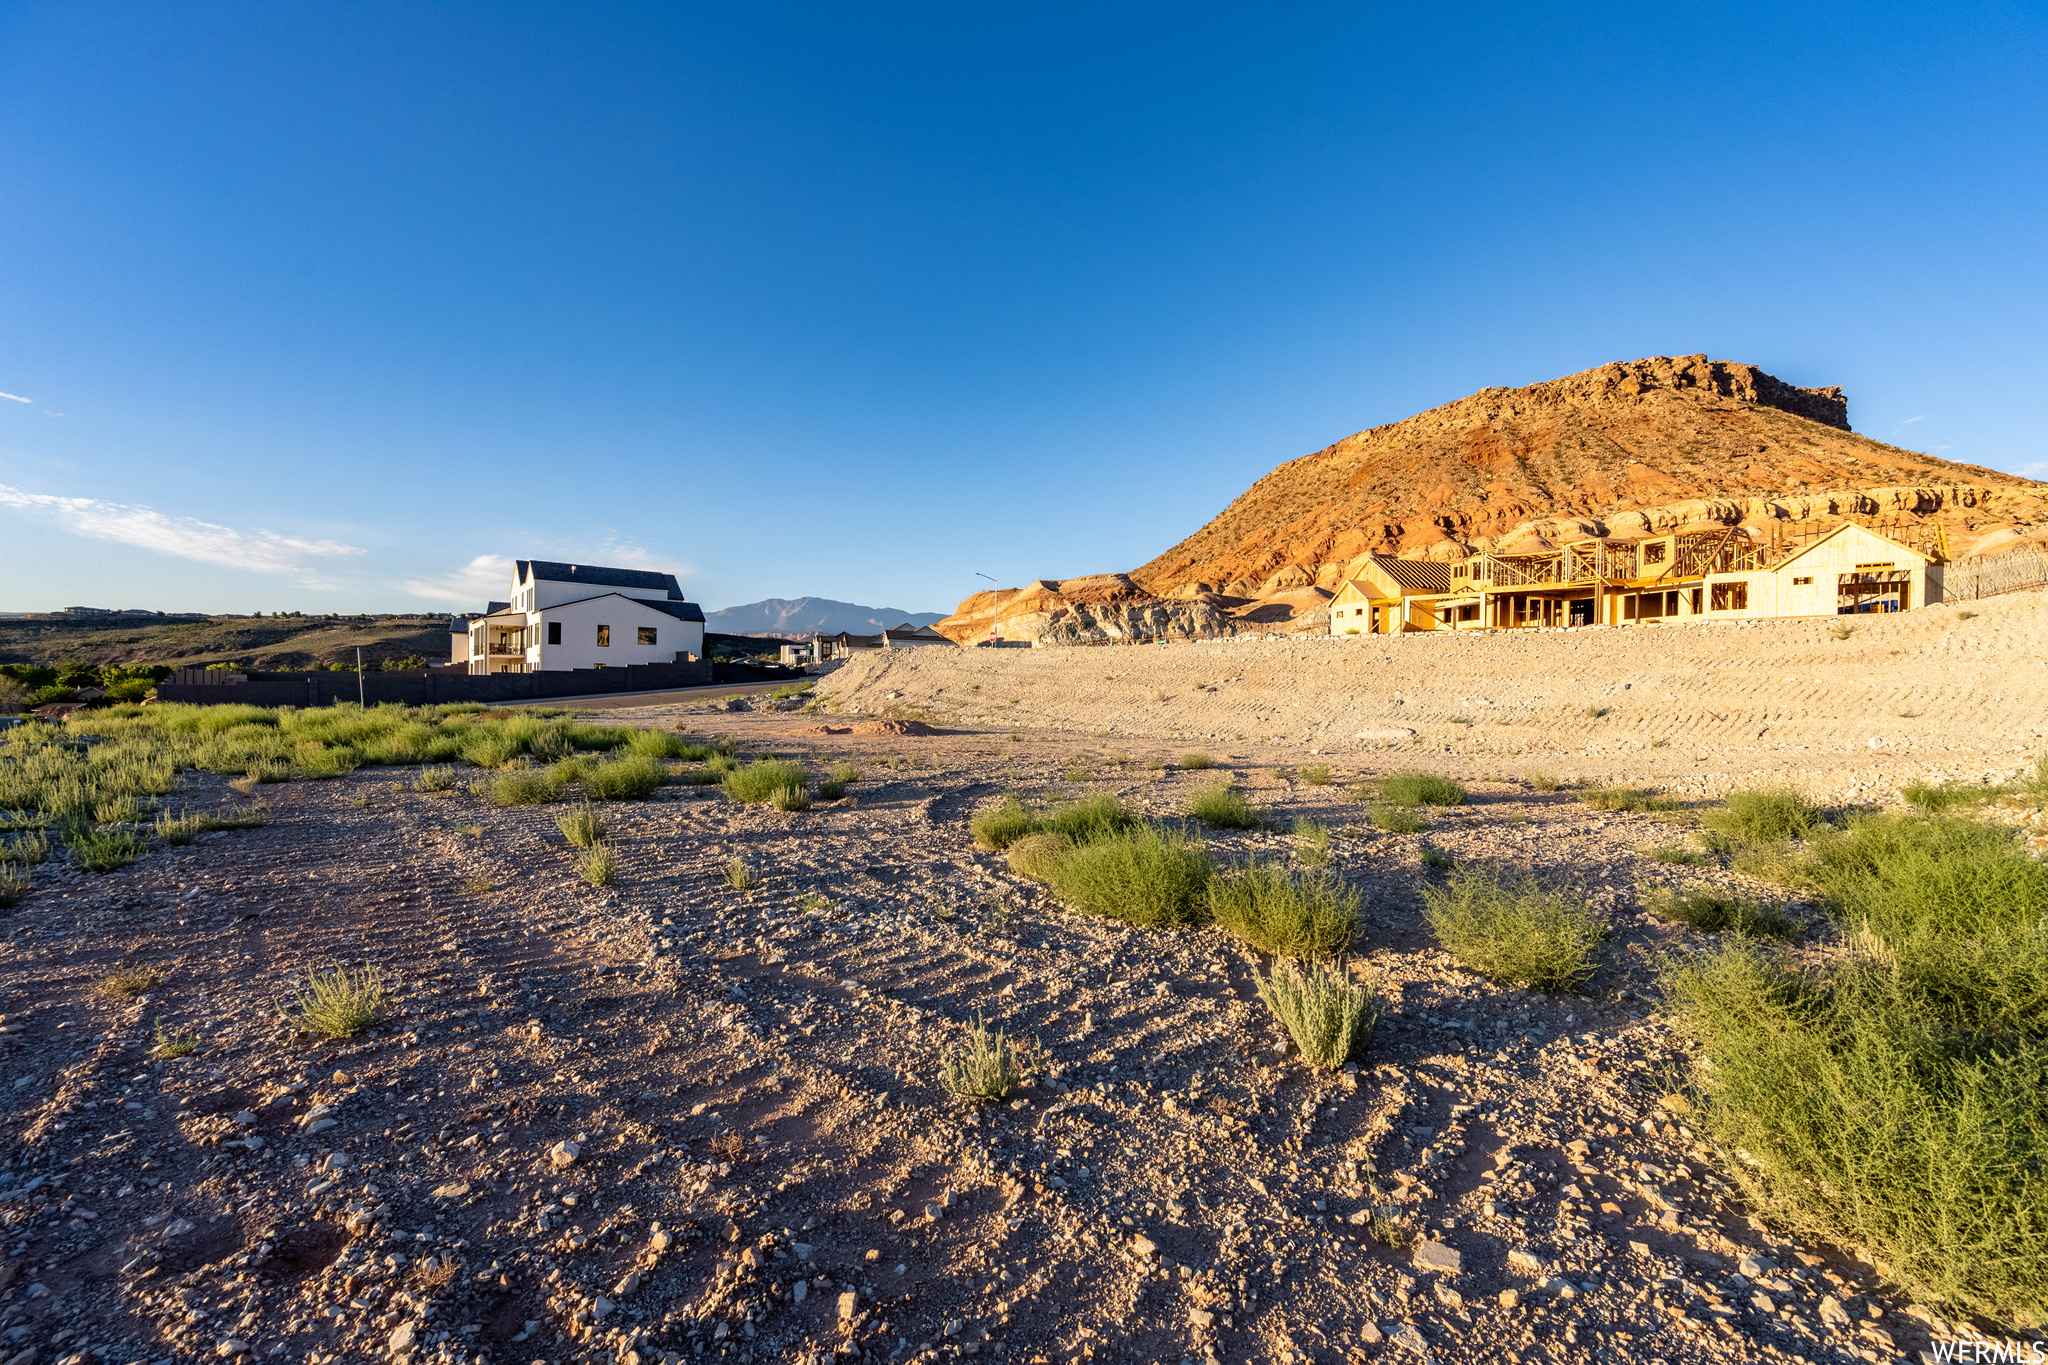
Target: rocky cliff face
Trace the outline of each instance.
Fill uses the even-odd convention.
[[[1039,580],[1018,589],[1001,589],[999,614],[996,590],[978,593],[963,601],[956,613],[933,627],[964,645],[987,639],[993,623],[1003,640],[1041,645],[1068,645],[1138,642],[1155,639],[1217,638],[1234,633],[1238,627],[1226,604],[1210,596],[1185,596],[1167,601],[1151,596],[1124,574],[1101,574],[1065,580]]]
[[[1619,362],[1523,389],[1492,388],[1402,421],[1366,431],[1274,470],[1194,535],[1129,575],[1136,584],[1163,598],[1187,590],[1261,599],[1306,584],[1335,585],[1346,567],[1368,552],[1455,559],[1480,549],[1576,534],[1627,535],[1709,523],[1753,525],[1848,515],[1950,525],[1952,543],[1971,541],[1999,527],[2026,530],[2048,520],[2048,486],[1871,441],[1849,432],[1846,401],[1840,388],[1798,389],[1750,365],[1692,356]]]

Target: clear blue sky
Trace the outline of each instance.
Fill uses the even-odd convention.
[[[969,5],[15,4],[0,8],[0,393],[0,463],[0,609],[388,610],[480,605],[505,556],[670,566],[708,607],[799,594],[941,611],[983,582],[1132,568],[1192,531],[1274,464],[1486,385],[1532,383],[1615,359],[1696,352],[1751,361],[1799,385],[1845,384],[1858,431],[1958,459],[2043,475],[2048,323],[2048,19],[2039,5],[1515,7]]]

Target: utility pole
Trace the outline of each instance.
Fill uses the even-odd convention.
[[[992,645],[998,641],[1000,602],[1000,589],[998,580],[987,574],[976,571],[976,575],[989,580],[994,586],[995,601],[992,616],[992,622],[989,640]]]
[[[366,710],[365,689],[361,646],[357,648],[358,658],[358,665],[357,669],[359,688],[359,706]]]

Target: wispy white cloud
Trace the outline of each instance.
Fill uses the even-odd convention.
[[[595,561],[609,566],[674,573],[680,583],[688,583],[697,573],[694,567],[676,558],[660,556],[633,542],[625,540],[614,534],[598,547]]]
[[[1926,419],[1926,415],[1922,414],[1906,419],[1901,423],[1901,426],[1908,425],[1922,421]]]
[[[30,404],[34,401],[29,398],[2,392],[0,392],[0,399],[5,399],[26,404]]]
[[[460,568],[439,577],[406,580],[401,586],[415,596],[431,600],[455,603],[467,609],[480,610],[488,600],[502,600],[509,591],[514,567],[513,558],[489,554],[476,557]]]
[[[93,499],[31,493],[0,483],[0,504],[51,520],[78,536],[132,545],[159,553],[261,573],[305,574],[316,562],[364,554],[361,548],[339,542],[287,536],[261,529],[245,531],[188,517],[168,515],[151,508]]]

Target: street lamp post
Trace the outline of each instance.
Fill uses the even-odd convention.
[[[994,585],[994,606],[992,612],[992,621],[989,642],[993,645],[997,642],[999,629],[1000,597],[1000,589],[998,580],[989,575],[976,571],[976,576],[986,578]]]

